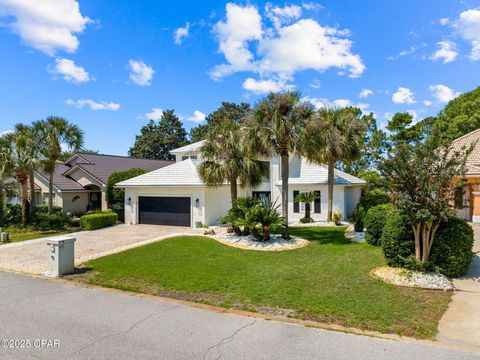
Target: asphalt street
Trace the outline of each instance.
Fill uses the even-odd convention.
[[[349,359],[364,360],[386,359],[391,360],[432,359],[440,360],[465,359],[479,359],[480,355],[416,343],[390,340],[322,330],[291,324],[229,314],[105,290],[80,287],[66,283],[0,272],[0,359],[218,359]]]

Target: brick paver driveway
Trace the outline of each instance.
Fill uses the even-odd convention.
[[[188,234],[202,234],[202,229],[197,230],[184,227],[177,227],[150,225],[132,225],[124,226],[122,225],[100,230],[80,232],[71,235],[76,238],[75,249],[75,264],[77,265],[91,259],[96,258],[128,249],[129,248],[140,246],[174,236]],[[46,239],[39,239],[30,241],[9,244],[0,246],[0,270],[20,272],[30,274],[43,274],[46,270],[46,264],[47,254]]]

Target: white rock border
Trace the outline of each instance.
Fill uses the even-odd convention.
[[[430,272],[426,273],[400,268],[397,268],[386,266],[373,269],[370,273],[371,276],[386,283],[400,286],[439,290],[449,291],[456,290],[452,283],[445,275]]]
[[[246,250],[267,251],[283,251],[296,249],[304,247],[308,245],[309,241],[302,238],[291,236],[289,240],[284,240],[280,234],[271,234],[269,242],[262,242],[256,241],[252,235],[246,236],[239,236],[235,234],[222,233],[218,233],[215,235],[205,235],[225,245]]]

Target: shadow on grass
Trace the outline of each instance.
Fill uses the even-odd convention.
[[[321,244],[351,245],[353,244],[353,242],[344,237],[345,228],[319,227],[290,227],[289,230],[290,234],[296,236],[306,239],[310,241],[317,242]]]

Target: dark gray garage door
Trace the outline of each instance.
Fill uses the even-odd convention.
[[[189,197],[139,197],[139,224],[146,224],[167,225],[176,226],[191,226],[191,218],[190,214],[191,208],[191,201]]]

